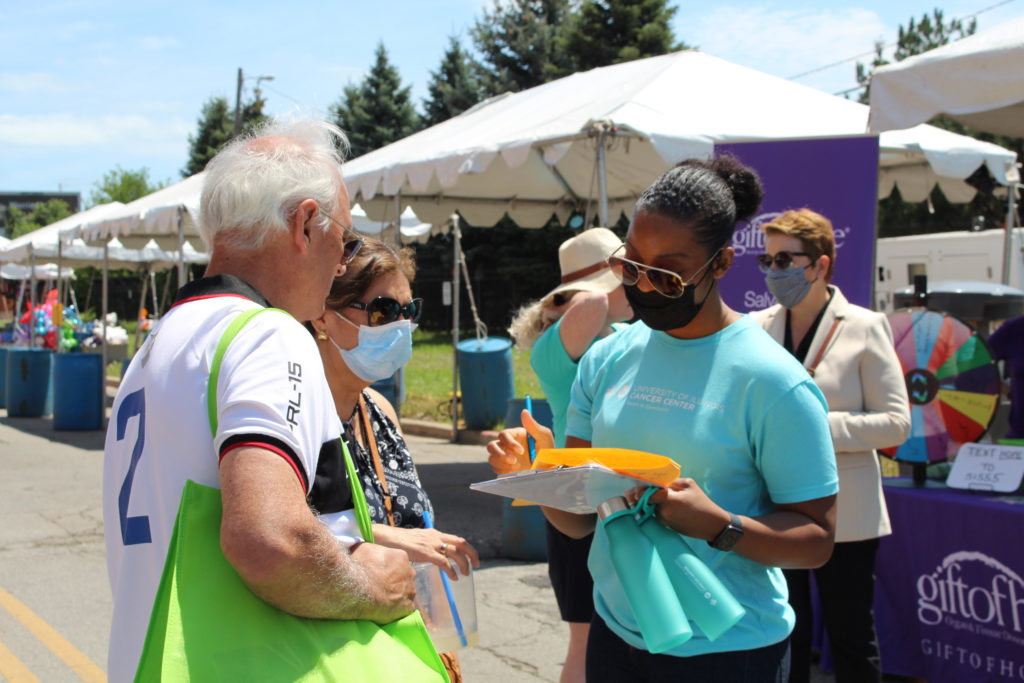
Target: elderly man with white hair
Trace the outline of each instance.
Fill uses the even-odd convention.
[[[300,322],[320,315],[332,281],[360,245],[350,230],[349,198],[341,176],[338,146],[346,141],[340,129],[323,122],[308,121],[285,124],[272,123],[254,135],[233,141],[208,164],[201,203],[201,231],[212,255],[205,276],[182,287],[176,301],[146,341],[126,373],[115,399],[105,445],[103,506],[109,575],[115,598],[108,664],[109,680],[116,682],[134,679],[184,486],[188,479],[222,491],[221,546],[225,556],[248,587],[264,601],[292,615],[325,619],[365,619],[384,625],[413,611],[414,573],[404,552],[368,543],[338,543],[338,529],[355,528],[339,435],[341,430],[316,346]],[[213,356],[227,326],[244,311],[270,307],[284,310],[254,316],[224,351],[215,388],[217,427],[212,437],[206,398]]]

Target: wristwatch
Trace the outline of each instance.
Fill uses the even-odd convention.
[[[730,552],[742,536],[744,532],[741,520],[736,514],[730,513],[731,520],[726,527],[712,540],[708,542],[710,546],[722,551]]]

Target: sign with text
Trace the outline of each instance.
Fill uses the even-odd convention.
[[[1012,492],[1018,489],[1024,476],[1024,447],[976,443],[965,443],[959,450],[946,481],[947,486],[961,489],[988,490],[998,492]]]
[[[756,256],[764,252],[765,241],[761,226],[789,209],[809,208],[827,217],[833,224],[836,243],[836,263],[832,283],[839,287],[850,302],[868,308],[872,308],[871,295],[876,229],[879,151],[877,136],[764,141],[716,144],[716,154],[730,153],[759,172],[765,193],[760,211],[752,220],[738,223],[733,241],[735,260],[731,270],[720,282],[723,299],[732,308],[744,313],[769,307],[777,302],[765,286],[764,276],[757,267]]]

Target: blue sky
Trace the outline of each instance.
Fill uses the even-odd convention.
[[[370,65],[377,42],[383,40],[418,103],[425,95],[430,71],[436,69],[450,34],[468,40],[468,28],[492,0],[421,0],[246,2],[115,2],[103,0],[37,1],[0,3],[0,191],[57,190],[87,192],[102,175],[116,165],[131,169],[148,167],[152,179],[177,181],[187,156],[187,140],[204,101],[218,94],[233,100],[237,68],[252,76],[273,75],[275,80],[262,84],[271,114],[324,114],[347,82],[359,80]],[[786,78],[871,50],[876,39],[894,42],[898,25],[929,11],[942,0],[816,1],[679,0],[675,26],[677,37],[716,56]],[[798,79],[802,83],[834,93],[855,86],[853,61]],[[1024,0],[1012,0],[978,16],[980,30],[1024,13]],[[947,0],[941,5],[947,17],[961,17],[1004,2],[1000,0]],[[742,97],[742,93],[708,93],[708,97]]]

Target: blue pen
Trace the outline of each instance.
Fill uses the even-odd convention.
[[[440,568],[438,568],[452,616],[454,625],[456,629],[461,645],[466,648],[468,643],[461,620],[456,605],[449,578],[445,572]],[[428,510],[424,510],[423,517],[426,528],[430,529],[434,528],[431,515]]]
[[[528,450],[531,463],[535,460],[536,454],[536,446],[535,439],[528,434]],[[525,411],[532,416],[532,400],[530,396],[526,394],[524,403],[525,405]]]

